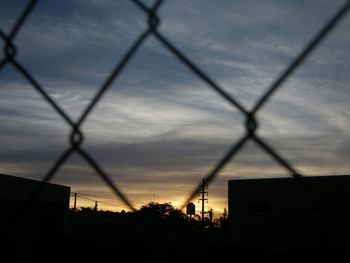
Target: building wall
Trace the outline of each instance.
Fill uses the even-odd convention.
[[[9,199],[13,200],[26,201],[33,193],[37,189],[42,182],[34,180],[24,178],[0,174],[0,199]],[[70,187],[49,183],[44,183],[45,186],[36,199],[38,201],[53,203],[63,205],[69,207],[69,201]]]
[[[350,176],[320,176],[316,177],[308,177],[298,180],[291,178],[258,179],[246,180],[229,180],[229,230],[232,237],[242,243],[267,249],[289,250],[295,248],[314,248],[349,245],[350,237]]]
[[[0,235],[5,243],[7,256],[11,257],[15,256],[17,260],[22,261],[30,260],[33,252],[38,244],[43,242],[47,242],[63,235],[66,227],[67,214],[69,207],[70,188],[65,186],[57,185],[48,183],[44,184],[43,190],[32,203],[27,201],[42,183],[37,181],[0,174],[0,206],[2,210],[0,218]]]

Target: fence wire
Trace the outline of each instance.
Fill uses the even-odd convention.
[[[146,39],[152,35],[195,75],[206,84],[234,108],[239,110],[245,118],[245,133],[239,140],[234,142],[229,150],[204,178],[204,184],[209,185],[230,160],[234,158],[248,141],[254,141],[258,146],[275,160],[277,164],[287,170],[290,175],[299,180],[304,176],[297,171],[293,165],[258,135],[258,121],[257,114],[261,109],[282,86],[287,79],[308,57],[331,31],[336,27],[338,23],[347,13],[350,7],[350,1],[346,2],[333,16],[314,36],[309,42],[281,73],[251,109],[245,108],[235,97],[230,95],[198,65],[173,44],[171,40],[167,38],[159,31],[160,19],[157,12],[165,0],[158,0],[150,7],[139,0],[130,0],[148,16],[148,26],[137,38],[128,49],[100,87],[90,103],[81,113],[80,117],[75,122],[56,102],[45,90],[43,86],[33,77],[28,69],[16,60],[17,50],[14,40],[20,34],[20,30],[27,20],[39,0],[31,0],[19,16],[11,31],[7,35],[0,27],[0,37],[3,43],[4,58],[0,62],[0,74],[5,66],[11,66],[20,73],[53,109],[71,128],[68,147],[53,164],[42,179],[42,183],[31,196],[28,201],[32,203],[45,186],[45,184],[53,179],[57,172],[73,153],[80,155],[93,169],[100,178],[105,182],[130,210],[135,211],[134,206],[123,192],[111,179],[109,175],[87,150],[83,148],[84,134],[81,128],[87,117],[93,111],[97,104],[122,73],[128,63],[144,43]],[[196,196],[202,186],[201,181],[189,195],[182,208]]]

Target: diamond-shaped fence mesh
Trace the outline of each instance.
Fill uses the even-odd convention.
[[[233,96],[229,94],[213,79],[200,68],[196,63],[173,44],[159,29],[160,19],[157,13],[158,9],[166,1],[158,0],[150,7],[139,0],[131,1],[148,16],[148,26],[135,40],[122,57],[118,64],[114,67],[89,104],[81,113],[77,121],[74,121],[64,109],[56,103],[55,99],[46,92],[44,87],[33,77],[28,69],[16,59],[17,49],[14,40],[20,33],[22,27],[26,22],[38,1],[30,0],[11,30],[7,35],[0,27],[0,37],[3,47],[4,57],[0,63],[0,74],[4,67],[13,67],[41,96],[71,128],[70,143],[67,148],[53,164],[42,179],[42,182],[46,183],[52,180],[62,165],[75,153],[81,156],[93,169],[96,173],[131,210],[136,210],[128,198],[103,168],[83,146],[84,138],[84,132],[81,127],[103,96],[107,93],[113,82],[117,81],[123,70],[134,55],[151,35],[158,41],[196,76],[226,101],[230,103],[233,108],[238,109],[245,119],[245,134],[237,141],[233,142],[229,151],[214,165],[212,169],[204,178],[204,184],[210,184],[228,162],[234,158],[248,141],[254,141],[264,152],[275,160],[277,164],[285,169],[297,180],[302,180],[302,175],[295,169],[291,163],[280,154],[257,134],[258,128],[258,120],[257,115],[262,107],[269,102],[274,93],[278,91],[286,80],[307,58],[312,52],[337,25],[340,20],[345,16],[350,7],[350,1],[346,2],[315,35],[311,37],[310,41],[290,63],[281,74],[277,76],[272,84],[251,109],[247,109]],[[196,196],[202,186],[200,184],[193,189],[183,207]],[[29,202],[33,201],[46,185],[42,184],[31,196]]]

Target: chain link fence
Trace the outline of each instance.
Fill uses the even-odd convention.
[[[4,58],[0,62],[0,74],[4,67],[13,67],[42,97],[52,108],[71,128],[70,143],[53,164],[42,179],[43,184],[32,194],[28,201],[32,203],[43,189],[46,183],[52,180],[62,165],[75,153],[81,156],[96,173],[113,191],[118,198],[134,212],[135,208],[132,203],[104,169],[84,147],[84,132],[81,127],[101,99],[109,90],[113,82],[117,81],[123,70],[131,59],[151,35],[160,43],[193,73],[211,89],[215,91],[218,95],[231,104],[232,108],[239,110],[245,119],[245,134],[238,140],[232,143],[230,150],[217,162],[209,173],[204,176],[204,184],[210,184],[228,162],[232,160],[249,141],[255,142],[265,153],[269,155],[295,179],[302,181],[303,175],[296,170],[291,163],[259,136],[257,132],[259,128],[257,115],[263,106],[267,104],[273,95],[281,88],[284,83],[293,73],[298,68],[337,25],[340,20],[348,13],[350,6],[350,1],[346,2],[315,34],[309,42],[275,79],[268,89],[251,109],[244,107],[235,97],[230,95],[213,79],[207,74],[192,60],[179,49],[159,30],[160,18],[157,13],[161,5],[166,4],[163,0],[156,1],[152,6],[148,6],[140,0],[131,0],[131,2],[144,12],[148,18],[148,26],[135,40],[109,74],[90,103],[81,113],[76,122],[67,113],[64,108],[60,107],[53,97],[48,94],[43,86],[31,75],[30,70],[16,59],[17,49],[14,40],[20,33],[22,27],[26,22],[39,0],[31,0],[19,16],[11,30],[7,35],[0,27],[0,37],[3,47]],[[182,208],[196,196],[202,186],[200,182],[189,195]]]

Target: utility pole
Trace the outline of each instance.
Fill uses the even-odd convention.
[[[223,218],[226,219],[227,215],[227,209],[225,207],[224,210]]]
[[[209,213],[210,222],[211,228],[213,224],[213,209],[211,209],[207,212]]]
[[[202,212],[201,210],[202,218],[202,223],[204,220],[204,213],[205,215],[204,206],[204,202],[207,201],[208,203],[208,187],[205,183],[205,182],[204,178],[202,181],[201,188],[199,194],[200,197],[199,200],[200,201],[202,202]]]
[[[75,191],[74,196],[74,206],[73,211],[76,212],[76,204],[77,198],[77,194]]]

